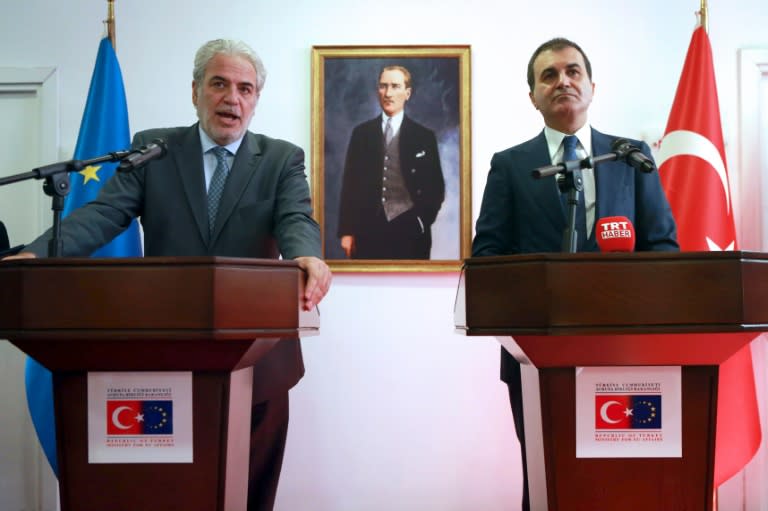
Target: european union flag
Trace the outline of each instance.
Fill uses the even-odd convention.
[[[122,76],[115,52],[109,39],[104,37],[100,44],[73,159],[88,159],[112,152],[128,149],[131,145],[126,100]],[[26,366],[26,385],[28,405],[35,428],[46,456],[54,472],[58,477],[51,373],[29,357]],[[114,173],[118,163],[105,163],[84,168],[81,172],[70,174],[71,190],[66,199],[63,215],[67,215],[77,208],[94,199],[103,185]],[[129,228],[110,243],[93,253],[93,257],[119,257],[142,256],[138,225],[135,219]]]
[[[637,396],[632,396],[633,415],[632,416],[632,429],[661,429],[662,425],[662,395],[639,395]]]
[[[144,415],[143,434],[173,434],[173,402],[169,400],[164,401],[143,401],[142,406]]]

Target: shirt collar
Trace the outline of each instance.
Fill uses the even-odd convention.
[[[561,147],[563,139],[567,134],[558,131],[545,125],[544,129],[544,133],[547,143],[551,161],[554,161],[556,155]],[[591,139],[591,127],[587,122],[573,135],[577,136],[581,146],[588,156],[592,154]]]
[[[205,154],[213,148],[218,146],[204,130],[201,125],[198,125],[199,132],[203,154]],[[229,144],[224,146],[232,155],[236,154],[242,142],[243,137],[240,138]]]
[[[404,116],[404,109],[399,112],[391,117],[391,121],[392,131],[394,135],[398,132],[403,120]],[[382,112],[382,134],[386,124],[387,119],[389,118],[386,113]]]

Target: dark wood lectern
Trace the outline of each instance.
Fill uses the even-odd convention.
[[[252,366],[280,340],[318,332],[319,314],[300,310],[305,277],[295,262],[211,257],[177,258],[77,259],[47,259],[4,262],[0,267],[0,338],[5,338],[53,372],[61,506],[62,511],[85,511],[157,509],[244,511],[246,506],[249,445]],[[193,463],[141,463],[93,464],[88,462],[87,371],[192,371]]]
[[[757,332],[768,330],[768,254],[738,252],[711,252],[703,253],[541,254],[467,259],[457,295],[455,324],[466,335],[496,336],[522,365],[528,469],[532,509],[539,511],[652,510],[712,510],[714,485],[713,478],[718,366],[751,341]],[[656,366],[661,365],[682,366],[682,458],[576,458],[575,367],[600,366]]]

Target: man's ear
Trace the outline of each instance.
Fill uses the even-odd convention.
[[[537,104],[536,103],[534,96],[532,92],[529,92],[529,98],[532,104],[536,110],[539,110],[539,108]]]

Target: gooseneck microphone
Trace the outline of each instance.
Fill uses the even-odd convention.
[[[627,139],[619,138],[614,141],[611,146],[611,151],[616,154],[618,160],[623,160],[634,168],[643,172],[649,173],[655,171],[656,167],[652,159],[645,155],[638,147],[631,144]]]
[[[128,172],[142,167],[152,160],[163,158],[167,153],[167,143],[162,139],[156,139],[148,144],[137,149],[129,151],[127,155],[122,158],[117,170],[121,172]]]
[[[633,252],[635,247],[635,231],[632,223],[626,216],[612,216],[610,217],[604,217],[598,220],[595,227],[596,240],[601,252]]]
[[[578,169],[595,168],[598,164],[609,161],[624,161],[637,170],[647,173],[654,171],[656,167],[652,159],[645,155],[638,146],[632,145],[628,139],[618,138],[611,145],[611,152],[602,155],[594,156],[589,156],[581,160],[565,161],[557,164],[540,167],[532,171],[532,176],[537,179],[560,173],[568,173]]]

